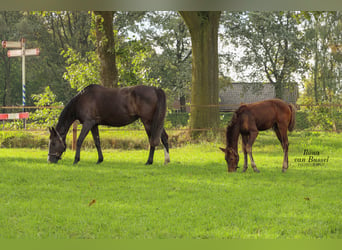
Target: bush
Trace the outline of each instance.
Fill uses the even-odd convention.
[[[32,133],[26,132],[3,132],[0,137],[0,143],[1,147],[8,148],[47,148],[48,142],[48,137],[46,136],[36,135]]]
[[[31,120],[36,124],[43,125],[47,127],[50,126],[54,126],[57,122],[60,113],[60,109],[43,108],[42,109],[38,109],[33,113],[31,115],[30,120]],[[41,94],[33,95],[32,96],[35,105],[39,107],[50,106],[61,106],[64,104],[60,102],[56,102],[56,95],[50,90],[49,86],[45,88],[45,92]]]

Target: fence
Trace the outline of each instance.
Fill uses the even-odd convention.
[[[321,131],[342,132],[342,104],[324,104],[318,105],[302,104],[300,105],[296,105],[297,110],[296,117],[296,130],[315,131]],[[203,131],[214,130],[210,128],[201,128],[193,129],[189,128],[188,123],[191,115],[187,112],[181,112],[181,105],[174,108],[169,108],[165,121],[165,125],[168,130],[189,131]],[[14,106],[2,106],[0,109],[4,113],[18,113],[25,108],[25,114],[31,114],[28,118],[25,115],[22,120],[26,122],[26,130],[31,131],[41,131],[46,130],[47,124],[36,125],[36,121],[33,120],[31,115],[38,110],[49,110],[58,109],[62,110],[63,106]],[[213,108],[217,107],[221,109],[220,114],[220,124],[218,130],[224,131],[232,116],[233,111],[222,111],[222,107],[226,110],[230,109],[232,106],[236,107],[236,105],[220,104],[218,105],[184,105],[188,108],[195,107],[202,107]],[[3,120],[2,130],[18,130],[23,129],[19,120],[7,120],[1,119],[1,113],[0,115],[0,120]],[[133,130],[142,130],[144,129],[141,123],[135,123],[119,129],[128,131]],[[317,123],[318,119],[322,119],[322,123],[327,123],[325,127],[318,128]],[[5,126],[5,122],[9,124],[14,123],[18,125]],[[313,122],[313,117],[317,116],[315,122]],[[17,117],[11,116],[12,119]],[[52,119],[57,119],[57,117]]]

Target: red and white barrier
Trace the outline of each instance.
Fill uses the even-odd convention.
[[[29,112],[23,112],[19,113],[12,113],[4,114],[0,114],[0,120],[7,120],[24,119],[28,119],[29,117]]]

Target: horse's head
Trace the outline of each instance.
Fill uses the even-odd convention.
[[[48,162],[55,163],[57,163],[59,159],[60,160],[63,153],[66,149],[66,145],[65,142],[61,136],[56,130],[54,127],[50,127],[52,128],[49,128],[50,133],[49,148],[48,158]]]
[[[236,172],[236,171],[238,167],[239,157],[238,153],[234,149],[230,148],[220,148],[225,154],[225,159],[228,165],[228,172]]]

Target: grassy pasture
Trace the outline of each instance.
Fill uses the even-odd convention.
[[[95,149],[84,149],[81,153],[81,160],[77,166],[72,165],[74,152],[68,149],[62,160],[57,165],[47,164],[47,149],[16,149],[0,148],[0,239],[68,239],[72,238],[81,239],[161,239],[168,238],[205,239],[209,238],[220,239],[293,239],[342,238],[342,171],[341,166],[342,136],[338,134],[301,132],[290,133],[289,171],[281,174],[282,154],[280,145],[272,131],[259,135],[253,149],[255,161],[261,173],[253,173],[251,168],[245,173],[228,174],[223,155],[217,148],[224,145],[219,142],[191,144],[171,149],[171,164],[163,166],[163,150],[156,150],[154,166],[144,166],[148,154],[148,150],[104,150],[104,162],[96,166],[97,154]],[[309,156],[303,153],[305,149],[317,153],[316,158],[330,158],[320,165],[308,161]]]

